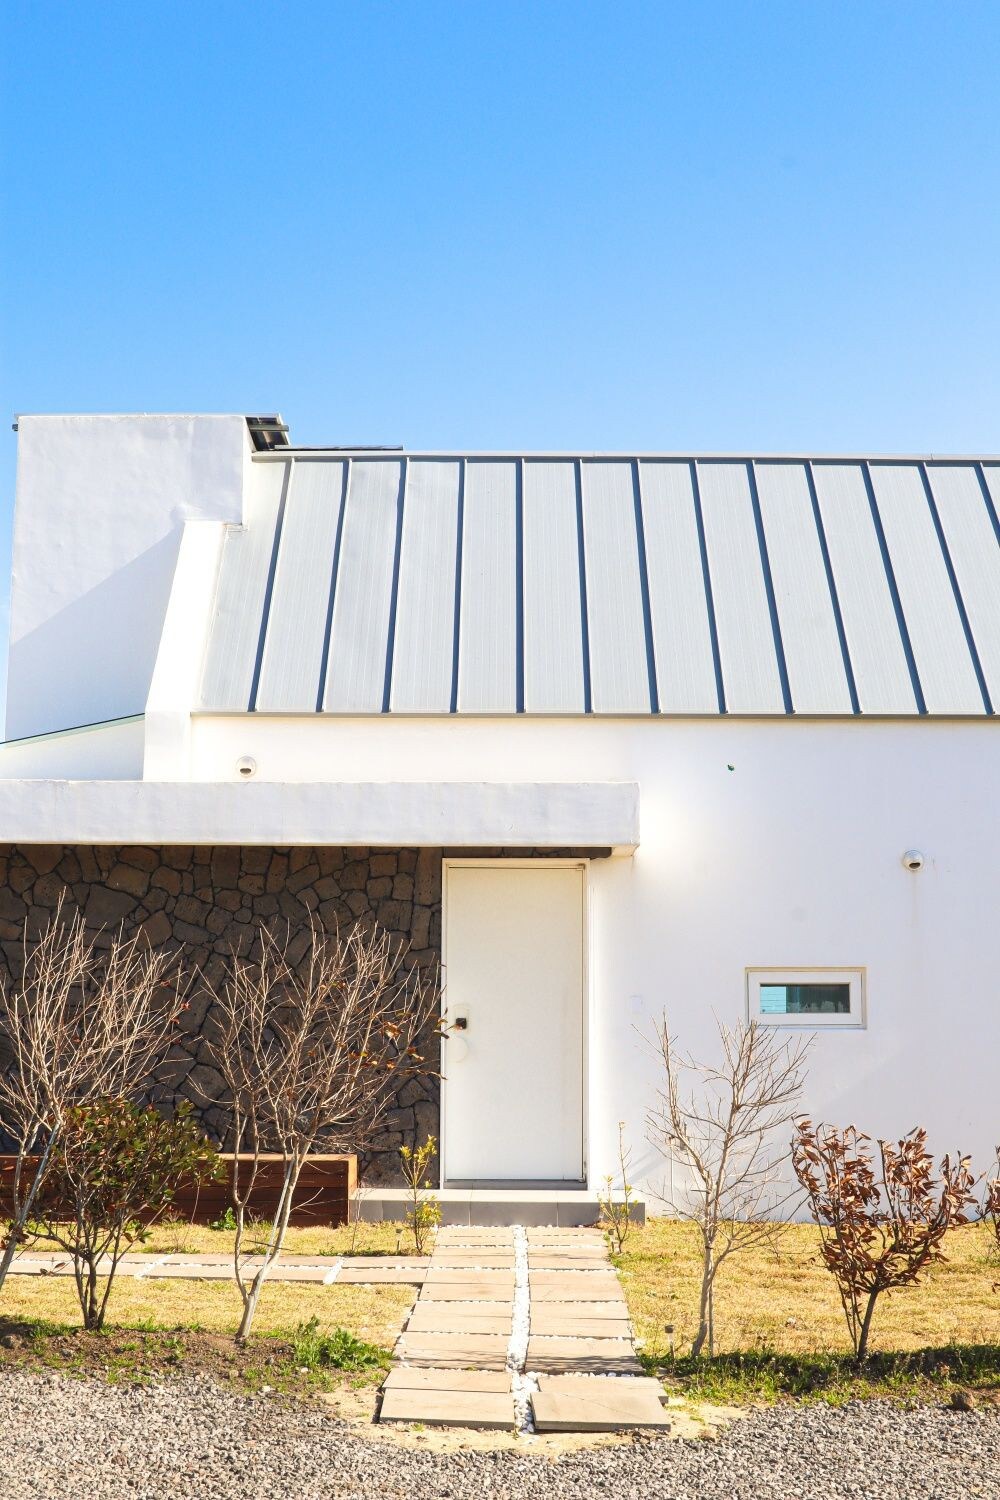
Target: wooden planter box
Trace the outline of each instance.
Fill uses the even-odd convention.
[[[351,1201],[357,1189],[357,1158],[353,1155],[316,1154],[308,1158],[302,1170],[290,1223],[295,1226],[336,1226],[349,1222]],[[197,1224],[208,1224],[223,1217],[229,1205],[229,1166],[233,1155],[221,1153],[226,1172],[218,1181],[195,1187],[181,1187],[172,1206],[184,1219]],[[248,1211],[259,1219],[272,1219],[275,1210],[282,1179],[282,1158],[278,1155],[261,1155],[255,1187]],[[0,1155],[0,1217],[10,1217],[15,1158],[11,1155]],[[33,1162],[30,1158],[25,1167],[25,1179],[30,1179]]]
[[[351,1201],[357,1189],[357,1158],[353,1155],[316,1154],[308,1157],[302,1169],[290,1222],[294,1226],[337,1226],[349,1222]],[[174,1206],[180,1215],[194,1223],[208,1224],[224,1216],[229,1204],[229,1173],[232,1154],[221,1153],[227,1175],[214,1182],[178,1192]],[[255,1217],[270,1220],[274,1215],[282,1180],[283,1168],[281,1155],[262,1155],[259,1160],[256,1185],[247,1210]],[[240,1159],[249,1163],[252,1158],[244,1156]]]

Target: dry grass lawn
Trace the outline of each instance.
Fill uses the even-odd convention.
[[[315,1316],[322,1334],[343,1326],[363,1341],[391,1348],[417,1292],[406,1286],[366,1287],[271,1282],[265,1286],[255,1324],[257,1335],[286,1334]],[[232,1283],[127,1278],[116,1277],[109,1304],[108,1327],[234,1333],[241,1313],[238,1292]],[[81,1320],[75,1287],[70,1277],[9,1277],[0,1296],[0,1315],[6,1321],[42,1322],[67,1327],[79,1326]]]
[[[307,1254],[320,1256],[394,1254],[414,1254],[413,1234],[401,1225],[388,1222],[362,1223],[336,1228],[322,1227],[288,1228],[283,1249],[289,1254]],[[134,1248],[155,1254],[174,1253],[232,1253],[235,1236],[233,1232],[180,1222],[156,1225],[147,1243]],[[266,1233],[268,1226],[260,1226],[259,1232]],[[247,1238],[255,1238],[252,1231]]]
[[[718,1275],[715,1302],[716,1349],[719,1353],[762,1351],[791,1355],[848,1353],[850,1345],[835,1283],[818,1256],[818,1233],[812,1225],[789,1225],[782,1236],[779,1257],[764,1248],[731,1258]],[[954,1230],[946,1242],[947,1262],[932,1269],[922,1285],[883,1296],[875,1312],[872,1350],[911,1350],[955,1344],[1000,1345],[1000,1273],[991,1236],[981,1224]],[[645,1228],[633,1230],[618,1263],[634,1326],[651,1360],[667,1360],[670,1340],[664,1325],[673,1325],[676,1355],[688,1354],[695,1330],[700,1273],[698,1244],[694,1227],[669,1220],[652,1220]]]

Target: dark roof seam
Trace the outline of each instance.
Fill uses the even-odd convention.
[[[582,461],[578,458],[574,463],[578,562],[581,630],[581,647],[584,701],[584,712],[588,714],[593,711],[589,621],[589,603],[586,560],[584,523]]]
[[[750,491],[752,508],[757,538],[780,685],[786,714],[793,714],[794,710],[776,598],[761,509],[754,460],[749,460],[746,469]]]
[[[382,713],[389,713],[391,706],[391,695],[395,648],[395,637],[397,616],[406,487],[408,474],[408,459],[403,458],[400,464],[400,474],[397,498],[397,512],[387,634],[382,706]]]
[[[1000,546],[1000,519],[985,474],[984,464],[978,460],[973,466],[977,477],[998,544]]]
[[[878,506],[868,461],[864,461],[860,466],[892,603],[918,712],[923,716],[928,712],[910,636]]]
[[[651,713],[658,714],[660,710],[654,638],[652,624],[651,602],[648,569],[640,463],[637,458],[631,465],[633,478],[633,492],[640,586],[650,706]]]
[[[455,714],[458,708],[461,639],[462,583],[464,540],[464,517],[467,459],[460,460],[456,513],[456,541],[452,659],[452,679],[450,699],[450,713]]]
[[[860,715],[861,711],[860,700],[846,632],[846,628],[835,579],[830,553],[811,462],[807,462],[804,467],[825,570],[853,713]]]
[[[525,629],[524,606],[524,525],[523,502],[524,480],[524,459],[520,458],[516,461],[515,480],[515,713],[525,713]]]
[[[696,525],[706,604],[719,710],[720,714],[728,713],[726,698],[717,620],[700,491],[697,460],[691,459],[689,465]]]
[[[926,498],[960,618],[971,660],[986,713],[992,715],[994,710],[971,625],[961,591],[931,483],[925,466],[922,462],[918,467]]]
[[[324,712],[332,641],[333,622],[342,546],[342,539],[354,462],[349,457],[344,463],[340,501],[331,569],[331,578],[328,597],[317,694],[317,712]]]
[[[291,486],[294,464],[290,463],[283,476],[270,559],[266,581],[248,705],[248,711],[253,712],[256,708],[269,624],[274,585],[278,563],[287,501]]]

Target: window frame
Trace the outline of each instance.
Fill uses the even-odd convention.
[[[867,1005],[867,976],[865,967],[747,967],[745,972],[747,1013],[748,1019],[770,1028],[795,1030],[866,1029],[868,1020]],[[793,1015],[786,1014],[770,1015],[763,1014],[760,1007],[760,988],[769,984],[845,984],[849,984],[850,1008],[848,1013],[828,1013],[816,1012]]]

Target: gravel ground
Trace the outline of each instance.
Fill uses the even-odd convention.
[[[371,1441],[316,1409],[228,1393],[202,1377],[144,1390],[50,1376],[13,1373],[0,1380],[0,1495],[6,1500],[62,1500],[79,1496],[94,1500],[258,1500],[377,1496],[379,1500],[482,1500],[485,1496],[524,1500],[602,1495],[680,1500],[828,1500],[837,1497],[907,1500],[1000,1495],[1000,1411],[961,1414],[930,1407],[904,1413],[877,1402],[836,1410],[818,1407],[763,1411],[733,1424],[716,1443],[640,1439],[623,1446],[578,1451],[557,1461],[508,1453],[432,1453]]]

